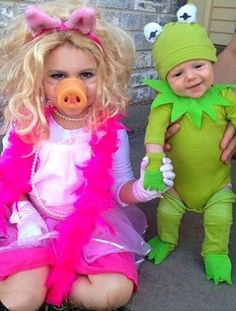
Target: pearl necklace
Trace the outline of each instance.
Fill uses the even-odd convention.
[[[75,122],[79,122],[84,120],[84,118],[85,120],[87,116],[80,117],[76,118],[71,118],[66,116],[62,114],[55,108],[54,107],[53,111],[56,115],[62,119],[69,121]]]
[[[63,219],[69,215],[71,213],[66,213],[60,212],[62,213],[51,211],[53,210],[48,209],[41,198],[39,193],[36,187],[35,182],[35,178],[36,168],[39,158],[39,149],[40,145],[38,144],[36,147],[36,149],[32,165],[31,171],[31,175],[30,179],[32,188],[32,192],[36,199],[38,203],[40,209],[44,211],[46,214],[51,216],[54,218],[59,219]]]

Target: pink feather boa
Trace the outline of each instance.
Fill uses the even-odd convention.
[[[114,207],[115,205],[110,191],[113,181],[111,173],[112,165],[112,156],[118,147],[117,134],[118,129],[124,128],[117,117],[110,119],[99,128],[99,131],[105,131],[105,135],[99,140],[95,132],[92,136],[90,143],[92,150],[92,157],[88,162],[86,167],[82,168],[78,167],[79,170],[83,170],[84,177],[87,182],[77,190],[79,199],[75,204],[75,211],[60,224],[58,238],[51,248],[51,254],[54,259],[47,282],[48,291],[47,294],[47,302],[54,304],[59,306],[68,295],[72,284],[76,277],[76,267],[80,262],[82,255],[84,245],[89,241],[93,231],[98,223],[103,223],[102,213]],[[0,174],[1,178],[0,187],[0,216],[2,220],[6,215],[6,207],[19,199],[20,195],[27,193],[31,190],[30,177],[34,155],[33,144],[26,144],[13,130],[9,137],[10,146],[5,150],[0,158]]]
[[[106,135],[99,140],[96,135],[93,135],[90,144],[92,148],[93,154],[86,167],[82,168],[86,182],[78,191],[80,197],[75,206],[75,211],[61,223],[59,234],[59,238],[51,251],[56,252],[55,261],[52,267],[47,283],[48,292],[47,295],[47,302],[55,305],[59,305],[63,302],[64,298],[68,296],[71,286],[77,275],[75,268],[80,262],[83,251],[83,247],[89,240],[93,231],[98,223],[102,223],[102,213],[107,210],[115,207],[115,205],[110,191],[113,181],[111,174],[112,162],[112,155],[117,149],[117,129],[121,128],[121,124],[114,118],[108,120],[106,124],[99,130],[106,130]]]
[[[8,142],[9,140],[9,146],[3,152],[0,158],[0,219],[1,229],[5,229],[3,223],[8,211],[12,203],[16,202],[22,194],[29,192],[31,189],[30,181],[30,177],[34,153],[33,144],[26,144],[13,130],[9,135]]]

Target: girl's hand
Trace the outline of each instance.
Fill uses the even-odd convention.
[[[230,162],[232,158],[236,158],[236,135],[235,130],[232,124],[230,123],[229,123],[226,129],[220,144],[221,151],[222,149],[221,160],[226,164],[228,164]]]
[[[33,241],[34,239],[35,238],[40,236],[41,234],[42,236],[42,231],[40,226],[33,224],[28,223],[30,224],[25,224],[18,227],[18,237],[17,239],[18,245],[24,245],[25,243],[29,241]]]
[[[25,201],[17,201],[19,202],[13,204],[13,210],[12,214],[9,219],[10,223],[15,224],[16,224],[18,230],[18,234],[17,241],[18,245],[22,245],[26,243],[28,241],[34,241],[36,237],[41,235],[44,233],[48,232],[48,230],[47,226],[45,222],[38,212],[29,201],[23,200]]]
[[[144,189],[143,184],[144,179],[145,171],[148,165],[149,160],[147,156],[145,156],[142,161],[141,163],[140,170],[140,178],[133,183],[132,190],[133,194],[136,199],[141,202],[146,202],[158,197],[162,196],[160,195],[162,194],[155,190],[150,190]],[[163,180],[166,186],[165,192],[173,186],[174,182],[175,175],[173,171],[173,167],[170,159],[166,157],[164,157],[162,161],[162,165],[160,169],[161,173],[163,177]]]
[[[162,161],[163,163],[163,164],[160,169],[160,172],[161,170],[163,176],[163,180],[167,188],[165,191],[168,189],[172,188],[174,185],[175,173],[173,172],[173,168],[171,160],[167,157],[164,157]]]

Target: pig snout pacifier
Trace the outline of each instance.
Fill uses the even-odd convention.
[[[67,109],[78,110],[78,112],[80,112],[84,110],[87,106],[88,105],[87,100],[86,87],[83,81],[73,78],[69,78],[63,80],[59,82],[56,88],[57,101],[59,108],[63,109]]]

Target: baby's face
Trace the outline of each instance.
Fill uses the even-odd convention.
[[[175,93],[182,97],[201,98],[211,86],[213,84],[214,76],[213,66],[211,62],[206,60],[192,60],[194,61],[189,61],[181,64],[177,66],[169,72],[167,76],[167,80],[170,86]]]

